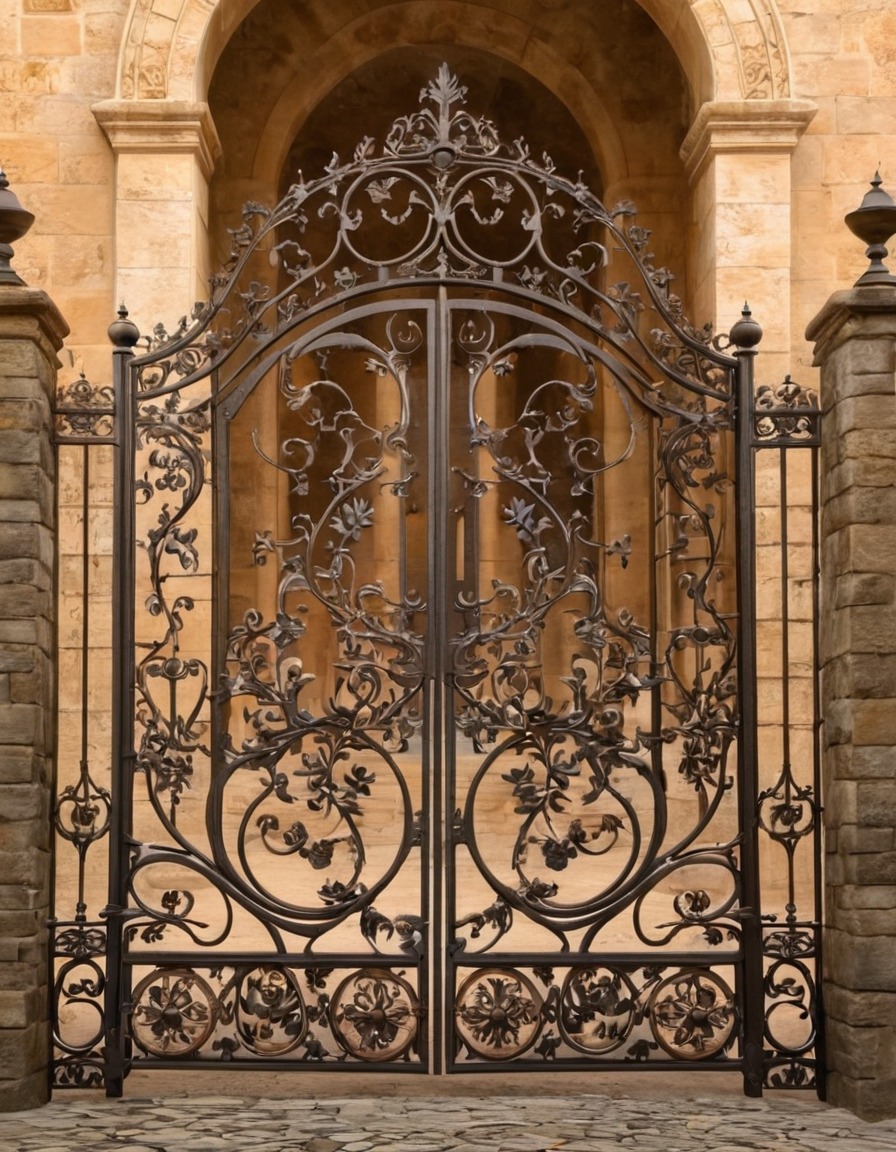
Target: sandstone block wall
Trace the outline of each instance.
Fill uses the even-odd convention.
[[[54,714],[54,457],[51,433],[51,405],[56,376],[56,353],[68,328],[45,293],[20,286],[0,284],[0,1111],[32,1107],[47,1100],[48,1020],[46,931],[50,894],[50,815]]]
[[[824,990],[828,1041],[829,1099],[870,1119],[896,1116],[896,719],[896,303],[896,286],[861,288],[835,294],[808,331],[822,369],[824,404],[822,462],[822,613],[826,624],[821,630],[822,698],[826,841],[826,954]]]

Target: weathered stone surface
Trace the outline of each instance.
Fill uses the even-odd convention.
[[[40,738],[40,730],[43,718],[39,707],[34,705],[8,705],[0,705],[0,740],[4,743],[34,745]]]
[[[862,885],[896,885],[896,852],[880,852],[844,858],[844,881]]]
[[[891,486],[876,486],[868,488],[851,488],[830,499],[825,506],[825,524],[832,530],[858,523],[893,525],[896,521],[896,490]]]
[[[40,672],[34,671],[27,673],[16,673],[8,674],[10,691],[9,699],[12,704],[43,704],[45,700],[47,676],[51,674],[49,669],[45,669]]]
[[[896,1029],[896,678],[896,600],[892,575],[896,569],[896,489],[892,481],[896,411],[894,396],[896,293],[855,291],[840,294],[823,310],[818,331],[823,392],[830,398],[823,420],[822,475],[822,602],[828,606],[828,625],[821,634],[827,846],[825,977],[831,1098],[866,1115],[888,1115],[879,1098],[892,1092]]]
[[[36,1106],[47,1099],[48,1028],[46,935],[49,898],[49,825],[52,733],[54,729],[52,652],[54,609],[51,574],[55,567],[54,474],[50,402],[55,385],[55,354],[65,330],[60,317],[43,293],[0,286],[0,599],[0,961],[0,1108]]]
[[[876,885],[864,887],[854,887],[846,885],[839,885],[835,891],[836,908],[860,908],[874,909],[883,908],[887,909],[896,908],[896,887],[885,885]]]
[[[878,1121],[891,1118],[893,1114],[893,1102],[896,1098],[896,1076],[882,1076],[872,1080],[857,1078],[852,1075],[842,1074],[835,1070],[830,1075],[828,1082],[828,1099],[839,1107],[848,1109],[867,1121]]]
[[[0,966],[0,991],[7,992],[11,994],[36,994],[39,1002],[46,991],[46,986],[37,984],[34,979],[34,975],[30,964],[16,955],[11,961]]]
[[[8,825],[2,829],[2,837],[0,837],[0,872],[6,884],[15,884],[22,883],[30,885],[34,884],[39,886],[39,882],[44,879],[48,861],[46,854],[40,847],[31,847],[22,851],[8,849],[4,842],[12,826]],[[45,849],[49,836],[48,830],[42,838],[42,847]]]
[[[42,1070],[17,1080],[11,1081],[0,1080],[0,1112],[7,1112],[27,1110],[38,1108],[47,1103],[50,1096],[48,1080],[45,1072]]]
[[[34,749],[29,746],[6,746],[0,745],[0,784],[6,785],[27,782],[40,778],[40,772],[35,763]]]
[[[3,801],[0,813],[0,822],[28,821],[42,816],[46,808],[46,798],[41,795],[41,789],[30,784],[4,784],[2,795]],[[0,722],[2,722],[2,711],[0,711]]]
[[[876,826],[892,828],[896,822],[896,780],[882,780],[870,782],[863,781],[856,784],[856,798],[857,812],[862,826],[871,828]]]
[[[53,642],[53,631],[49,618],[40,618],[4,620],[0,618],[0,650],[6,645],[32,645],[36,651],[47,653],[51,651]]]
[[[860,991],[896,992],[896,951],[889,936],[861,937],[858,941],[849,933],[833,927],[828,933],[827,946],[827,963],[832,979],[842,987]]]
[[[533,1152],[550,1149],[590,1152],[629,1147],[641,1152],[674,1152],[694,1148],[723,1152],[776,1152],[791,1146],[800,1152],[883,1152],[893,1147],[896,1129],[892,1123],[873,1126],[813,1098],[813,1093],[767,1093],[763,1099],[745,1100],[724,1087],[724,1073],[692,1075],[687,1086],[665,1077],[641,1077],[642,1083],[629,1094],[616,1078],[596,1080],[583,1073],[554,1076],[552,1086],[542,1077],[534,1092],[512,1091],[505,1077],[482,1077],[478,1083],[438,1093],[424,1077],[403,1077],[400,1091],[356,1088],[358,1095],[348,1100],[344,1080],[334,1089],[302,1074],[284,1075],[264,1088],[275,1097],[259,1099],[248,1094],[257,1078],[238,1079],[230,1095],[225,1094],[234,1075],[208,1071],[201,1079],[216,1081],[214,1094],[201,1087],[185,1098],[182,1072],[132,1073],[123,1100],[107,1100],[98,1092],[58,1095],[46,1110],[0,1118],[0,1142],[6,1152],[65,1152],[90,1146],[133,1152],[219,1147],[225,1152],[352,1152]]]
[[[46,1058],[44,1050],[46,1043],[46,1025],[30,1023],[26,1027],[0,1030],[0,1068],[5,1074],[2,1079],[25,1079]]]
[[[857,698],[871,697],[888,698],[896,698],[896,654],[859,654],[854,655],[853,666],[853,692]]]
[[[872,605],[893,604],[896,600],[896,576],[879,573],[846,573],[834,579],[835,607],[846,607],[860,605]]]
[[[855,432],[858,439],[856,444],[849,440],[846,456],[854,455],[858,460],[867,454],[855,450],[869,429],[882,430],[887,429],[891,430],[896,429],[896,406],[892,401],[894,396],[883,387],[881,392],[869,395],[866,391],[856,395],[843,396],[838,394],[831,409],[831,418],[841,436],[846,433]],[[884,348],[884,342],[876,342],[878,347]],[[887,377],[882,375],[880,379],[886,383]],[[841,443],[838,447],[843,448],[847,446]],[[892,351],[890,357],[892,363]]]
[[[896,698],[896,653],[855,653],[843,652],[826,664],[825,671],[827,687],[832,696],[843,698],[848,696],[856,699],[869,698]]]
[[[885,823],[885,827],[873,827],[849,825],[843,825],[835,814],[834,825],[837,836],[837,852],[860,854],[886,852],[895,847],[894,838],[894,829]],[[868,815],[861,811],[863,819]]]
[[[850,1025],[856,1028],[871,1027],[878,1027],[890,1020],[896,1020],[896,993],[884,992],[859,992],[841,987],[832,980],[826,984],[825,994],[827,1017]]]
[[[0,906],[7,910],[16,908],[29,909],[39,907],[43,894],[24,884],[14,885],[0,884]]]
[[[891,463],[883,458],[875,457],[841,460],[837,451],[833,449],[829,464],[822,481],[822,494],[825,501],[839,494],[853,490],[857,487],[868,487],[880,490],[888,488],[892,482],[892,472]]]
[[[840,930],[849,933],[856,938],[877,936],[896,937],[896,909],[864,910],[852,911],[841,910],[830,922]]]
[[[888,746],[869,746],[856,748],[851,745],[828,746],[826,759],[831,768],[831,779],[842,781],[865,779],[892,778],[896,773],[896,750]],[[839,820],[839,816],[835,812],[834,816]]]
[[[37,560],[30,558],[18,558],[14,559],[0,560],[0,584],[16,584],[27,583],[35,587],[39,587],[50,593],[52,586],[52,573]]]
[[[1,584],[0,589],[0,614],[7,618],[26,617],[44,614],[47,608],[46,597],[46,592],[42,589],[25,584]],[[35,515],[31,514],[28,519],[33,521]]]

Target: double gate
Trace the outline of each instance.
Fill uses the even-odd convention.
[[[610,208],[463,108],[464,90],[444,66],[412,115],[396,121],[379,152],[369,138],[315,182],[295,184],[274,210],[247,204],[227,274],[214,281],[211,303],[135,355],[139,334],[123,313],[113,327],[115,387],[78,382],[58,397],[61,489],[81,519],[64,591],[81,607],[62,704],[54,963],[56,1085],[104,1085],[114,1095],[131,1067],[391,1068],[412,1071],[593,1068],[739,1069],[746,1087],[817,1085],[817,790],[812,676],[794,680],[793,667],[812,658],[811,627],[794,607],[793,475],[811,489],[818,408],[796,384],[754,390],[752,364],[760,332],[745,313],[728,348],[688,325],[629,203]],[[775,461],[762,484],[776,529],[756,546],[756,455]],[[757,624],[770,586],[773,668],[757,667]],[[814,586],[814,535],[808,530],[808,587]],[[108,647],[101,633],[107,603],[114,621]],[[114,507],[96,499],[111,478]]]

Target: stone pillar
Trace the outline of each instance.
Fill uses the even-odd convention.
[[[804,100],[748,100],[705,103],[699,110],[680,151],[693,192],[693,250],[688,257],[693,319],[715,317],[719,330],[725,332],[738,317],[744,300],[748,300],[763,329],[762,358],[764,379],[782,379],[791,366],[790,308],[777,307],[777,302],[788,299],[792,265],[791,156],[816,111],[816,105]]]
[[[116,156],[115,231],[117,295],[129,308],[142,331],[149,332],[155,323],[162,322],[173,331],[181,315],[209,296],[208,208],[209,180],[221,150],[207,104],[165,100],[111,100],[95,104],[93,111]]]
[[[809,327],[806,337],[816,342],[815,363],[821,366],[823,414],[822,477],[821,641],[824,796],[826,831],[826,913],[824,995],[826,1005],[829,1100],[870,1120],[896,1116],[896,729],[896,321],[896,286],[869,286],[836,293]]]
[[[54,569],[55,563],[54,456],[52,440],[52,403],[58,363],[55,355],[69,329],[46,293],[16,284],[0,284],[0,1112],[34,1107],[48,1100],[47,1068],[49,1057],[47,927],[50,899],[50,809],[54,739]]]

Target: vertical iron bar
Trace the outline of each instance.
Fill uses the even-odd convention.
[[[812,521],[813,652],[812,663],[813,685],[813,717],[812,734],[813,756],[813,784],[816,809],[812,844],[814,859],[814,884],[815,952],[814,973],[816,1016],[815,1058],[817,1095],[822,1100],[826,1100],[826,1058],[823,965],[823,941],[822,928],[824,913],[823,834],[823,803],[820,744],[821,730],[821,705],[818,660],[820,649],[820,606],[819,599],[820,577],[820,536],[819,513],[820,504],[819,473],[819,448],[815,444],[811,449]]]
[[[454,778],[447,741],[448,719],[447,642],[449,603],[448,588],[452,586],[446,562],[449,499],[448,464],[450,349],[450,315],[446,290],[443,284],[438,291],[427,383],[430,437],[429,512],[429,581],[432,610],[429,615],[430,682],[432,697],[430,803],[431,868],[429,941],[432,959],[429,968],[429,1032],[431,1039],[431,1074],[441,1074],[446,1062],[445,985],[447,979],[445,914],[446,866],[452,868],[454,848],[450,841],[453,822]]]
[[[790,661],[789,626],[789,552],[788,494],[786,448],[778,448],[779,460],[779,501],[781,521],[781,570],[782,668],[785,690],[782,694],[783,761],[788,768],[791,764],[789,675]]]
[[[51,805],[49,879],[49,909],[47,951],[47,966],[49,989],[50,1043],[47,1070],[47,1089],[50,1096],[55,1085],[56,1072],[61,1056],[55,1042],[61,1035],[59,1011],[63,993],[56,988],[57,968],[57,930],[59,917],[57,879],[59,873],[58,858],[63,842],[55,827],[59,790],[60,738],[60,694],[59,690],[60,674],[58,631],[58,600],[61,587],[60,570],[60,547],[53,548],[52,586],[55,602],[57,626],[54,641],[53,699],[56,713],[55,738],[51,768]],[[56,423],[53,522],[58,528],[60,524],[60,476],[63,447],[59,438],[59,427]],[[83,870],[83,861],[79,858],[79,869]],[[82,644],[87,639],[82,632]]]
[[[784,776],[785,803],[789,806],[792,798],[791,756],[790,657],[789,570],[789,542],[787,450],[784,446],[778,449],[779,463],[779,495],[781,550],[780,577],[781,583],[781,606],[780,610],[782,630],[781,654],[782,664],[782,765]],[[788,847],[785,843],[788,873],[788,901],[785,910],[787,923],[793,925],[796,920],[795,844]]]
[[[737,583],[739,628],[738,645],[738,705],[739,713],[738,754],[739,798],[741,837],[742,910],[744,970],[741,1008],[743,1020],[744,1093],[750,1097],[762,1096],[763,1074],[764,994],[757,807],[758,787],[758,720],[757,716],[755,470],[753,442],[754,388],[754,358],[762,333],[745,306],[743,319],[732,329],[731,338],[736,347],[737,368],[736,421],[738,578]]]
[[[83,769],[88,759],[88,702],[87,698],[89,669],[88,646],[88,639],[90,628],[89,551],[90,473],[90,447],[85,443],[82,447],[82,638],[81,665],[81,763]]]
[[[84,443],[82,454],[82,570],[81,574],[82,622],[81,665],[81,704],[80,713],[81,735],[81,752],[79,768],[82,780],[87,779],[89,755],[88,729],[89,719],[88,697],[89,681],[90,584],[89,573],[90,454],[91,448]],[[85,882],[86,860],[86,845],[79,846],[78,877],[78,893],[75,920],[83,922],[86,918]]]
[[[231,625],[230,585],[233,560],[231,553],[231,422],[231,415],[227,405],[214,402],[219,390],[219,373],[216,368],[211,376],[210,429],[210,474],[212,509],[210,541],[212,563],[211,650],[211,674],[210,711],[211,737],[210,782],[214,780],[217,766],[222,760],[227,725],[225,719],[229,707],[226,694],[218,691],[226,666],[228,637]],[[213,855],[215,851],[215,832],[209,827],[210,819],[207,812],[203,821],[209,836]]]
[[[648,419],[646,436],[649,448],[651,499],[651,520],[649,573],[651,666],[650,675],[654,682],[650,692],[651,720],[651,733],[661,732],[663,718],[662,677],[664,662],[659,653],[660,635],[660,608],[659,604],[660,584],[658,569],[659,557],[658,538],[667,526],[666,518],[663,514],[663,501],[659,480],[657,460],[663,435],[656,419]],[[667,785],[664,766],[664,744],[660,739],[651,742],[650,753],[652,770],[660,782],[663,794],[667,797]],[[662,838],[665,838],[668,808],[664,805]],[[667,564],[666,548],[661,548]],[[668,581],[663,581],[663,588],[667,587]],[[668,625],[668,613],[664,622]]]
[[[132,775],[134,763],[133,735],[134,566],[135,513],[133,492],[135,415],[129,368],[139,334],[122,306],[118,320],[110,326],[109,334],[113,344],[113,371],[116,431],[114,454],[114,475],[112,627],[113,656],[111,791],[108,904],[103,914],[107,921],[107,961],[104,1024],[106,1056],[106,1096],[121,1097],[125,1072],[125,989],[123,923],[130,845]]]

